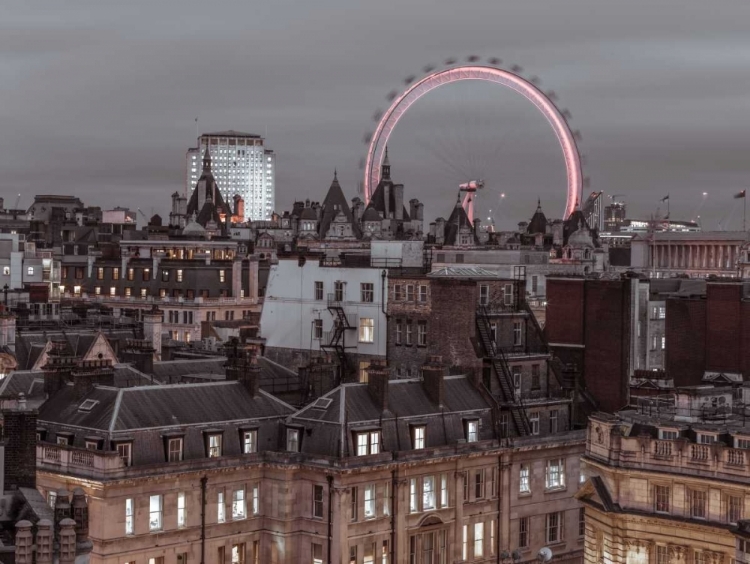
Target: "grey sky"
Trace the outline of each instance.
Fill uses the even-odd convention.
[[[605,2],[590,0],[473,1],[381,0],[369,3],[342,0],[249,2],[45,1],[9,2],[3,6],[0,21],[0,194],[12,203],[19,191],[26,206],[34,193],[73,193],[92,205],[142,207],[147,213],[167,211],[170,192],[183,189],[184,150],[195,141],[194,117],[199,117],[201,130],[234,129],[265,133],[278,156],[277,209],[287,209],[295,198],[323,198],[335,166],[348,197],[355,196],[364,136],[376,108],[386,106],[385,95],[427,64],[473,54],[499,57],[542,79],[544,89],[554,89],[582,135],[592,189],[627,195],[632,216],[652,214],[662,196],[670,193],[673,219],[695,216],[704,190],[710,193],[701,212],[704,228],[741,226],[742,208],[731,196],[750,184],[750,4],[745,0],[707,2],[692,0]],[[560,215],[565,199],[564,168],[551,129],[528,103],[502,88],[478,84],[434,93],[405,117],[392,137],[393,176],[406,185],[407,195],[425,200],[428,220],[450,212],[459,178],[435,152],[456,147],[454,160],[475,154],[472,171],[487,175],[486,207],[506,192],[498,217],[506,226],[531,215],[538,195],[549,215]]]

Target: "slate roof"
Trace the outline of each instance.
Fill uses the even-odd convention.
[[[334,178],[330,186],[322,205],[322,216],[319,228],[319,233],[322,238],[326,235],[332,222],[339,212],[343,213],[350,224],[352,224],[354,235],[359,238],[361,234],[359,226],[355,221],[352,213],[335,173]]]
[[[479,240],[476,236],[475,232],[466,212],[461,204],[460,196],[445,225],[444,244],[449,246],[457,244],[459,240],[459,232],[462,227],[468,227],[471,231],[473,244],[479,244]]]
[[[78,398],[71,384],[56,394],[41,407],[38,418],[40,423],[45,422],[109,432],[228,422],[232,421],[285,416],[293,413],[293,408],[262,391],[254,399],[240,382],[224,382],[119,388],[97,386],[82,398]],[[89,411],[81,411],[79,407],[87,398],[99,402]]]
[[[322,397],[332,400],[324,409],[318,408],[319,402],[314,402],[301,410],[289,419],[290,424],[298,424],[310,430],[302,439],[301,451],[310,454],[333,456],[352,456],[355,450],[353,431],[359,428],[377,427],[381,429],[383,451],[412,450],[410,424],[418,423],[425,425],[427,448],[454,444],[465,438],[464,421],[465,416],[480,419],[480,441],[494,438],[490,406],[466,376],[446,376],[444,380],[445,404],[442,409],[429,399],[420,380],[389,380],[388,411],[382,412],[370,396],[367,384],[343,384]]]
[[[16,358],[19,370],[29,370],[33,367],[49,341],[63,339],[67,341],[73,356],[82,356],[86,354],[98,337],[98,332],[87,331],[83,332],[54,332],[48,331],[39,333],[18,332],[16,336]],[[112,346],[112,341],[124,338],[134,338],[131,330],[117,332],[106,332],[102,333]]]
[[[395,210],[395,198],[393,189],[394,183],[389,180],[381,180],[378,184],[373,193],[367,209],[373,209],[383,217],[386,217],[385,196],[385,185],[389,186],[389,203],[388,210]],[[410,221],[410,217],[405,205],[403,207],[403,221]]]
[[[189,380],[202,379],[214,381],[225,379],[226,370],[224,365],[228,360],[224,357],[214,357],[206,359],[190,359],[158,362],[154,362],[154,377],[165,383],[178,383],[187,378]],[[286,391],[297,390],[299,386],[299,377],[296,373],[264,357],[259,357],[258,359],[261,370],[260,386],[267,391],[272,392],[280,389]]]
[[[27,398],[40,397],[44,396],[43,383],[43,373],[38,371],[15,371],[4,378],[0,384],[0,398],[16,398],[22,392]]]
[[[538,233],[545,234],[547,227],[547,221],[546,217],[542,211],[541,206],[540,200],[538,200],[538,206],[527,228],[527,232],[530,234],[534,234]]]

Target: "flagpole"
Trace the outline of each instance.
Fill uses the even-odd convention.
[[[746,200],[747,202],[746,192],[743,192],[743,232],[747,231],[746,230]]]

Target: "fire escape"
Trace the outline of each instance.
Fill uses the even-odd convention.
[[[343,289],[335,291],[337,292],[327,294],[327,308],[333,317],[333,329],[325,334],[323,341],[327,344],[321,344],[320,347],[323,351],[336,353],[341,369],[340,377],[343,377],[348,371],[348,363],[346,355],[345,331],[357,328],[349,322],[350,320],[343,307]]]

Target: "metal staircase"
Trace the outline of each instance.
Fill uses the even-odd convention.
[[[493,370],[499,381],[502,393],[501,403],[508,407],[511,413],[518,435],[522,436],[531,434],[531,427],[523,400],[520,396],[515,394],[513,379],[504,352],[497,347],[491,336],[490,323],[486,306],[480,306],[477,312],[476,320],[479,338],[490,360]]]
[[[334,318],[334,328],[327,335],[326,344],[321,344],[320,348],[327,352],[334,352],[338,358],[341,369],[341,376],[347,373],[348,365],[346,354],[345,339],[345,330],[356,329],[351,323],[343,307],[341,299],[337,299],[336,293],[329,293],[327,296],[327,308]]]

